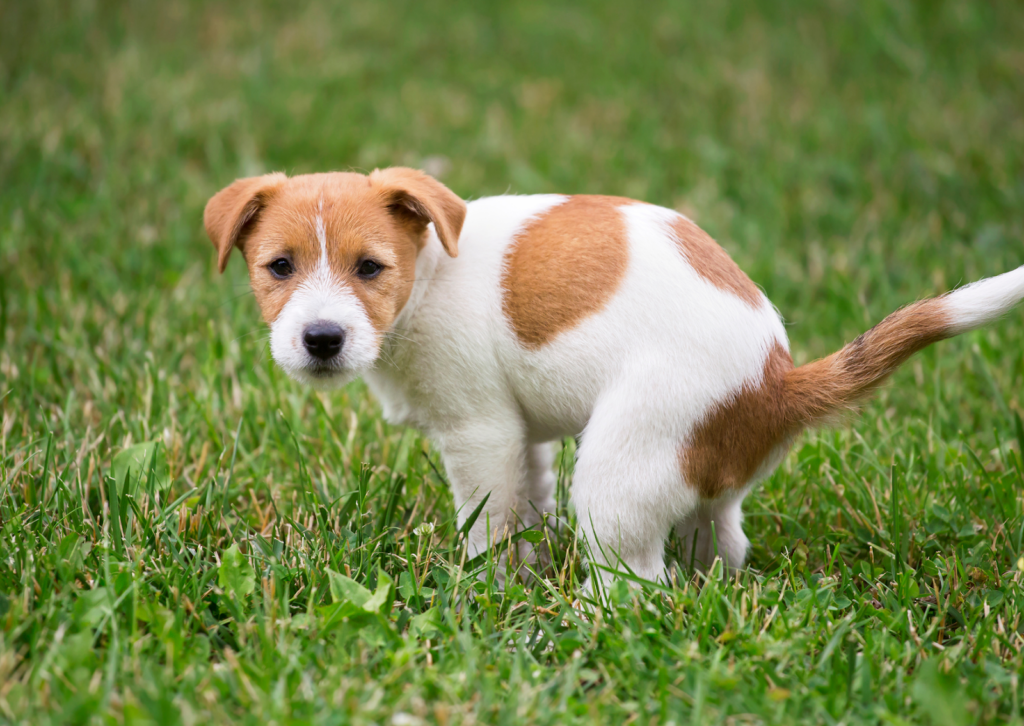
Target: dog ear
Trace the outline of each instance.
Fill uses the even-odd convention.
[[[458,241],[466,214],[466,203],[444,185],[432,177],[415,169],[400,167],[373,170],[369,177],[372,184],[378,187],[390,212],[403,223],[409,225],[417,232],[422,232],[428,223],[433,223],[437,235],[446,252],[453,258],[458,255]]]
[[[261,176],[239,179],[213,196],[207,204],[204,213],[204,223],[206,231],[217,250],[219,272],[224,272],[231,250],[236,246],[241,250],[247,236],[254,230],[260,211],[264,208],[275,191],[287,178],[284,173],[272,173]]]

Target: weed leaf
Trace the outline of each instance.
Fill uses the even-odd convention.
[[[237,544],[232,544],[222,555],[218,576],[218,583],[222,589],[230,595],[240,599],[253,592],[255,588],[255,576],[246,558],[240,553]]]
[[[328,569],[329,583],[332,602],[339,604],[348,602],[361,609],[371,599],[372,594],[368,589],[349,577]]]
[[[160,441],[151,441],[132,445],[115,455],[111,464],[111,473],[118,486],[118,495],[123,495],[125,487],[131,495],[135,494],[144,478],[147,480],[148,488],[155,492],[167,489],[171,484],[166,454]],[[126,476],[130,471],[130,476],[126,480]]]
[[[918,669],[912,692],[914,698],[919,708],[929,716],[932,724],[936,726],[959,726],[968,722],[964,696],[958,679],[955,673],[942,673],[939,658],[933,658],[924,662]]]

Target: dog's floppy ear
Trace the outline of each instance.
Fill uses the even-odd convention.
[[[458,253],[458,241],[466,213],[466,205],[456,194],[434,178],[418,170],[400,167],[373,170],[369,177],[372,184],[378,188],[389,211],[405,224],[411,225],[419,233],[432,221],[438,237],[447,253],[454,258]]]
[[[254,228],[260,212],[266,206],[274,191],[288,178],[282,173],[272,173],[261,176],[239,179],[213,196],[206,205],[204,216],[205,229],[218,252],[218,269],[223,274],[231,251],[236,245],[241,250],[245,239]]]

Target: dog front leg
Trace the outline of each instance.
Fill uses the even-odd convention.
[[[528,451],[523,426],[511,415],[501,420],[477,421],[445,434],[439,441],[442,457],[452,487],[457,513],[457,521],[461,527],[486,498],[482,509],[468,535],[469,556],[474,557],[521,528],[516,510],[527,487],[529,468],[527,455]],[[500,576],[504,575],[502,566]]]

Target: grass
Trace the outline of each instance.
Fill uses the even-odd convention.
[[[939,345],[917,357],[845,429],[806,434],[778,472],[747,499],[747,530],[754,544],[749,570],[730,578],[716,570],[665,589],[617,587],[583,619],[572,608],[583,574],[572,535],[550,543],[555,566],[540,580],[496,590],[486,562],[467,562],[437,456],[417,433],[387,426],[360,382],[321,398],[274,369],[240,260],[220,279],[200,222],[206,198],[237,176],[277,169],[298,172],[404,164],[428,166],[465,198],[505,192],[594,192],[634,196],[689,212],[725,246],[786,315],[798,363],[830,352],[900,305],[1024,263],[1024,11],[1019,3],[798,2],[759,3],[478,3],[72,2],[0,0],[0,605],[0,720],[13,723],[698,724],[1024,723],[1024,501],[1024,319],[1018,310],[997,326]],[[559,460],[563,502],[573,466],[571,439]]]

